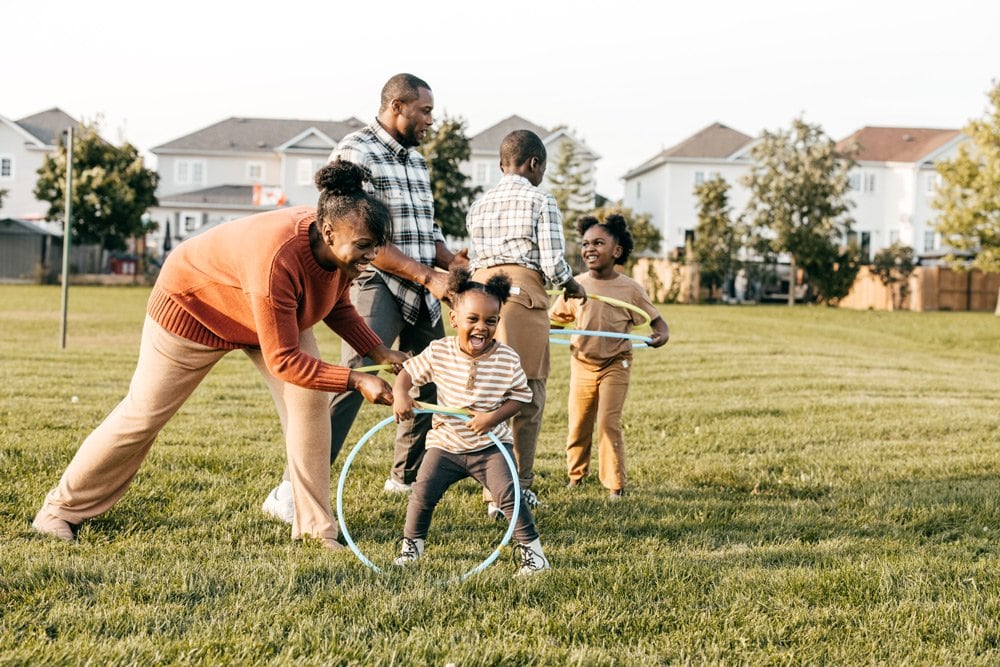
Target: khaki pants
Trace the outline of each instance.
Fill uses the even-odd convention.
[[[623,489],[626,483],[624,444],[621,426],[622,413],[630,378],[631,359],[619,358],[603,367],[596,367],[571,357],[571,373],[568,408],[569,424],[567,439],[567,467],[569,480],[580,480],[588,473],[591,456],[592,438],[596,421],[598,436],[599,477],[603,486],[612,490]]]
[[[126,491],[160,430],[182,405],[212,368],[229,351],[216,349],[192,342],[167,331],[147,316],[144,324],[137,365],[126,397],[82,443],[56,487],[46,497],[44,507],[52,515],[75,524],[103,513],[113,506]],[[330,448],[329,393],[307,389],[283,382],[269,373],[259,350],[245,350],[263,376],[275,403],[286,439],[286,452],[292,484],[295,510],[292,537],[336,538],[338,533],[331,511],[329,452]],[[300,344],[304,352],[319,358],[319,350],[312,330],[300,333]]]

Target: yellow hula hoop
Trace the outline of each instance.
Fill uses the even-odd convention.
[[[630,303],[617,299],[596,294],[591,294],[587,293],[587,298],[597,300],[615,306],[630,310],[641,315],[644,320],[643,324],[637,325],[637,328],[651,325],[651,319],[650,315],[640,308]],[[551,323],[556,326],[565,327],[573,323],[571,322],[559,322],[552,320]],[[563,293],[563,290],[546,290],[549,295],[559,295]]]
[[[382,364],[380,365],[372,365],[354,368],[350,369],[359,372],[386,371],[392,370],[392,364]]]

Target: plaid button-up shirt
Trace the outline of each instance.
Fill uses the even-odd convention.
[[[505,264],[515,264],[540,272],[554,285],[561,285],[572,277],[572,271],[565,259],[565,244],[561,214],[553,196],[533,186],[526,178],[512,174],[503,176],[500,182],[473,204],[467,216],[467,227],[470,238],[470,265],[473,270]]]
[[[390,208],[393,225],[392,242],[407,256],[425,265],[435,267],[436,242],[444,242],[444,236],[434,222],[433,194],[425,161],[418,151],[401,146],[376,120],[368,126],[344,137],[330,156],[330,162],[337,158],[357,164],[364,168],[370,180],[366,189]],[[436,324],[442,315],[439,301],[423,286],[392,274],[374,269],[380,274],[399,305],[404,319],[411,324],[416,323],[422,299],[430,312],[432,324]]]

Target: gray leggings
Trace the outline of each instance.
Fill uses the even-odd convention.
[[[495,444],[485,449],[467,453],[454,453],[435,447],[427,448],[408,502],[404,536],[410,539],[426,539],[434,509],[446,490],[456,482],[470,476],[490,491],[495,502],[508,518],[512,515],[514,504],[514,481],[504,457]],[[539,537],[531,510],[522,499],[513,537],[520,543],[530,543]],[[511,445],[505,442],[509,454]]]

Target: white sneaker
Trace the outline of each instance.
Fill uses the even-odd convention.
[[[402,483],[395,480],[394,478],[390,477],[385,482],[383,488],[386,493],[408,493],[411,489],[411,485]]]
[[[550,569],[551,565],[545,556],[540,543],[540,539],[537,539],[528,544],[522,543],[515,545],[513,554],[515,562],[520,566],[518,571],[515,576],[529,576]]]
[[[506,516],[500,507],[493,502],[489,502],[487,508],[487,514],[490,519],[497,521],[505,521],[507,520]]]
[[[424,549],[424,540],[419,538],[415,539],[406,538],[404,537],[402,541],[401,555],[392,563],[397,566],[406,566],[414,563],[422,556]]]
[[[269,493],[262,506],[262,510],[265,514],[288,524],[292,524],[294,519],[294,504],[291,489],[291,482],[286,480],[276,487]]]

